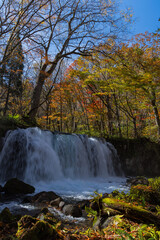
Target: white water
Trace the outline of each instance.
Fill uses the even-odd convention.
[[[56,180],[49,183],[39,182],[35,185],[36,190],[35,194],[36,193],[43,191],[53,191],[55,192],[62,197],[66,199],[73,199],[77,200],[90,199],[95,195],[95,191],[99,193],[111,193],[113,190],[118,189],[116,190],[127,192],[129,188],[125,186],[126,179],[122,177],[110,177],[108,178],[96,178],[85,180],[78,180],[66,179]],[[13,212],[17,209],[25,208],[28,210],[33,210],[33,206],[25,204],[20,204],[20,199],[15,199],[17,200],[0,203],[0,212],[6,207],[8,207]]]
[[[30,128],[26,129],[20,129],[8,132],[4,140],[4,145],[0,157],[0,180],[2,185],[10,178],[16,177],[36,187],[36,192],[45,191],[53,191],[62,196],[71,198],[82,199],[91,198],[91,195],[94,195],[94,191],[101,193],[111,193],[114,189],[125,190],[125,179],[121,170],[117,153],[113,145],[104,141],[93,138],[89,138],[85,135],[67,134],[61,134],[57,133],[55,134],[49,131],[43,131],[38,128]],[[116,177],[119,173],[120,177]]]
[[[128,189],[125,185],[126,179],[121,177],[111,177],[107,178],[96,178],[85,180],[73,180],[71,179],[57,180],[48,184],[43,183],[45,182],[39,182],[39,184],[35,186],[36,188],[36,192],[39,192],[45,189],[45,191],[53,191],[62,196],[62,197],[73,198],[79,200],[85,199],[89,199],[93,196],[95,191],[99,193],[110,193],[114,190],[117,189],[120,191],[125,191]]]

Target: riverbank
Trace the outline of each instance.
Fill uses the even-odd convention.
[[[75,218],[68,217],[64,217],[62,203],[60,204],[63,200],[60,198],[58,206],[58,198],[60,197],[51,193],[40,193],[30,198],[30,202],[34,207],[38,206],[35,212],[31,211],[26,215],[26,213],[22,214],[12,214],[6,207],[0,214],[0,239],[5,240],[5,239],[9,240],[13,239],[26,240],[34,239],[38,240],[65,239],[72,240],[85,239],[83,240],[91,239],[95,240],[102,239],[149,239],[158,240],[160,236],[160,178],[154,178],[156,179],[143,180],[142,178],[141,184],[131,186],[130,191],[126,194],[123,192],[114,191],[110,194],[101,194],[95,193],[95,196],[90,200],[78,202],[76,206],[83,212],[83,216],[81,215]],[[64,206],[68,206],[72,209],[72,204],[64,203]],[[139,183],[139,178],[138,181],[131,181],[135,184]],[[63,213],[63,218],[62,214],[56,215],[58,211]],[[56,198],[51,200],[51,196]]]

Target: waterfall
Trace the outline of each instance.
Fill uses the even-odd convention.
[[[40,181],[48,182],[63,178],[78,179],[86,179],[98,177],[105,177],[120,175],[122,174],[117,153],[113,145],[101,139],[91,138],[85,135],[71,134],[53,133],[49,131],[41,130],[38,128],[30,128],[26,129],[18,129],[13,131],[9,131],[5,136],[3,148],[0,154],[0,181],[3,182],[11,178],[15,177],[28,182],[36,183]]]

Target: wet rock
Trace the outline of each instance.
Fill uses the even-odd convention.
[[[5,223],[10,223],[14,221],[15,219],[15,218],[7,207],[5,208],[4,208],[0,214],[0,221],[4,222]]]
[[[62,201],[59,203],[59,207],[62,211],[63,206],[64,208],[65,203],[66,202]]]
[[[129,185],[134,186],[141,184],[139,185],[144,185],[149,186],[149,182],[147,178],[142,176],[140,176],[136,177],[127,179],[127,184],[131,184]]]
[[[53,226],[48,223],[44,221],[42,221],[26,215],[27,216],[23,216],[18,223],[18,230],[16,236],[21,240],[41,240],[60,239],[59,235],[53,227]]]
[[[4,186],[4,188],[3,189],[6,194],[27,194],[34,193],[35,189],[34,187],[30,185],[23,182],[23,181],[16,179],[18,178],[13,178],[9,180],[8,180]]]
[[[59,207],[59,205],[62,200],[59,196],[57,199],[56,197],[56,199],[51,201],[50,204],[51,206],[55,207]]]
[[[53,200],[57,199],[59,196],[55,193],[51,191],[49,192],[42,191],[44,192],[41,192],[37,194],[32,197],[31,197],[30,201],[31,203],[35,203],[35,204],[37,203],[48,204]]]
[[[81,217],[82,215],[82,211],[80,207],[75,205],[69,204],[68,204],[64,206],[62,210],[62,212],[66,215],[70,215],[74,217]]]

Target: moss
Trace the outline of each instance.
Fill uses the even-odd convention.
[[[56,231],[52,225],[44,221],[40,220],[37,219],[30,216],[23,216],[18,223],[18,230],[16,236],[19,238],[17,239],[26,240],[36,240],[59,239],[58,235]]]
[[[0,117],[0,137],[4,137],[7,131],[9,130],[13,130],[17,128],[21,128],[34,127],[36,126],[39,127],[36,121],[37,120],[33,120],[28,117],[29,116],[24,116],[20,117],[19,115],[13,116],[10,115],[5,117]]]
[[[101,201],[106,204],[110,207],[118,205],[116,206],[118,206],[124,210],[127,211],[128,209],[132,210],[132,209],[138,212],[148,213],[150,212],[145,209],[142,208],[144,207],[134,205],[134,204],[124,202],[124,201],[111,198],[105,198]]]
[[[10,223],[14,221],[15,219],[15,218],[7,207],[5,208],[4,208],[0,214],[0,221],[4,222],[5,223]]]
[[[149,180],[149,184],[152,188],[154,190],[160,193],[160,177],[155,177],[157,178],[151,178],[147,180]]]

